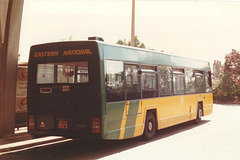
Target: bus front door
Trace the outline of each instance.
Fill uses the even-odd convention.
[[[141,76],[138,71],[139,71],[139,65],[135,64],[125,64],[125,88],[126,94],[125,110],[126,118],[125,127],[124,138],[129,138],[138,136],[141,132],[143,128],[143,126],[138,124],[142,124],[142,120],[141,122],[142,116],[142,111],[141,92]]]

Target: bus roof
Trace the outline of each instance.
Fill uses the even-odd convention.
[[[134,47],[120,45],[116,45],[108,44],[101,42],[97,42],[103,49],[104,59],[120,60],[134,62],[139,62],[149,64],[156,64],[167,65],[175,67],[188,67],[197,69],[202,70],[210,70],[210,66],[209,62],[205,61],[187,58],[178,56],[165,54],[165,53],[148,50]]]

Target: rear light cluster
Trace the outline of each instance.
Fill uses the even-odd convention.
[[[34,116],[33,115],[29,115],[28,120],[29,131],[30,130],[34,130],[35,128]]]
[[[92,133],[100,133],[100,118],[93,118],[92,121]]]

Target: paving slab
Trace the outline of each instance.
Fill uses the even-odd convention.
[[[52,136],[37,138],[32,138],[34,137],[26,132],[21,132],[23,133],[14,134],[13,136],[4,138],[0,138],[0,155],[4,152],[10,152],[8,151],[18,150],[35,146],[48,143],[53,143],[53,142],[65,140],[65,138],[57,136]]]

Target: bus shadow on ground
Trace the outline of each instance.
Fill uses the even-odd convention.
[[[163,129],[157,131],[153,139],[149,141],[144,141],[142,137],[139,137],[131,139],[118,141],[105,141],[106,146],[104,145],[104,147],[107,147],[111,148],[111,150],[108,150],[108,154],[106,151],[105,155],[97,155],[100,157],[93,157],[96,158],[103,158],[103,157],[118,153],[130,149],[149,143],[156,141],[158,141],[168,137],[173,136],[179,133],[193,129],[197,127],[199,127],[208,123],[211,120],[202,120],[201,123],[197,124],[192,121],[187,122],[173,126]],[[104,153],[105,152],[101,153],[104,154]],[[104,143],[104,141],[102,142]]]
[[[45,159],[47,158],[59,160],[60,159],[94,159],[103,158],[107,156],[128,150],[151,142],[158,141],[185,131],[190,130],[203,125],[207,124],[210,120],[202,120],[201,124],[195,124],[191,121],[167,128],[157,131],[155,136],[152,140],[148,141],[143,141],[141,137],[125,140],[74,140],[62,143],[52,145],[37,147],[27,150],[15,153],[8,154],[4,156],[6,160],[15,158],[19,159]]]
[[[155,136],[153,140],[159,140],[164,138],[169,137],[182,132],[199,127],[211,121],[209,120],[203,120],[198,124],[197,124],[193,121],[191,121],[180,124],[173,126],[157,131]]]

